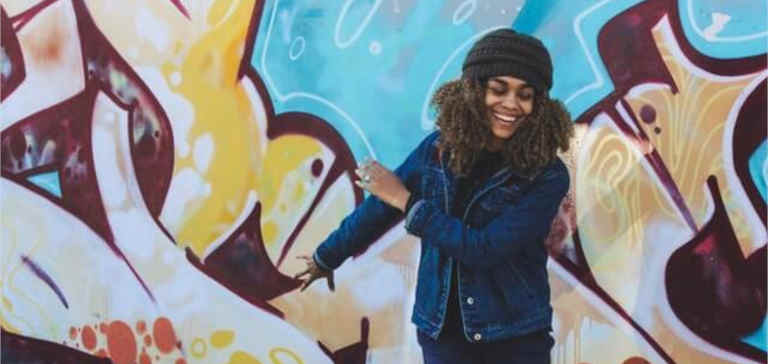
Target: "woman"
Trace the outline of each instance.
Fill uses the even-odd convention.
[[[449,363],[549,363],[553,340],[550,336],[552,313],[546,267],[547,253],[544,242],[560,203],[569,188],[568,170],[556,154],[558,149],[566,151],[573,132],[572,122],[562,103],[549,99],[548,92],[552,85],[552,67],[549,53],[538,39],[507,29],[500,29],[486,35],[475,43],[463,63],[461,79],[442,85],[431,100],[437,111],[437,131],[428,136],[393,173],[376,162],[366,163],[356,171],[361,179],[355,183],[372,194],[317,248],[312,258],[304,255],[308,268],[295,277],[305,279],[302,290],[318,278],[326,278],[333,288],[333,271],[404,214],[406,231],[421,238],[421,253],[412,321],[415,325],[426,364]]]

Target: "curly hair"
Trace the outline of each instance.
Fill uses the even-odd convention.
[[[450,151],[448,165],[456,175],[468,175],[475,163],[477,156],[490,145],[493,135],[490,126],[489,112],[485,104],[487,81],[462,78],[444,84],[437,90],[431,100],[431,104],[437,112],[436,124],[441,132],[439,145],[440,149]],[[562,103],[536,91],[533,111],[526,120],[504,144],[501,151],[505,163],[521,173],[529,175],[548,164],[556,158],[558,149],[564,152],[568,150],[570,139],[573,135],[573,124],[570,115]]]

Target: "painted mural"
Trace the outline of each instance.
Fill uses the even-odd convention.
[[[767,132],[768,68],[766,57],[768,3],[758,0],[511,0],[343,0],[130,0],[0,0],[0,128],[1,274],[0,333],[3,363],[33,362],[142,364],[163,363],[297,364],[302,363],[420,363],[421,356],[410,317],[420,245],[398,222],[337,271],[335,291],[321,282],[300,293],[294,276],[304,264],[295,257],[310,253],[365,196],[352,182],[356,162],[372,156],[393,169],[434,126],[428,99],[439,84],[459,76],[461,61],[472,42],[489,30],[509,26],[541,37],[552,53],[555,71],[553,96],[565,101],[579,129],[572,151],[564,156],[574,181],[547,242],[550,251],[549,272],[555,310],[553,364],[765,363],[766,355]]]

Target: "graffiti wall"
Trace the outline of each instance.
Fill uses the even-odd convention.
[[[441,82],[456,78],[469,45],[489,30],[509,26],[539,36],[552,52],[555,72],[552,96],[565,101],[577,124],[578,135],[566,159],[574,181],[548,239],[552,303],[555,308],[553,363],[766,363],[766,213],[768,165],[766,161],[768,4],[758,0],[511,0],[359,0],[239,0],[1,0],[0,123],[2,262],[0,266],[2,362],[291,364],[298,363],[421,363],[421,355],[410,318],[420,246],[398,222],[337,271],[335,292],[320,281],[301,293],[293,276],[304,267],[298,256],[310,253],[365,196],[352,182],[356,162],[370,156],[393,168],[434,128],[434,115],[427,102]]]

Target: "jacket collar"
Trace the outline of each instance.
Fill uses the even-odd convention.
[[[497,183],[500,180],[504,181],[512,177],[514,177],[525,180],[529,182],[533,181],[540,171],[535,172],[532,174],[526,174],[514,169],[510,164],[497,171],[490,179],[489,184]],[[440,150],[438,146],[438,141],[436,140],[434,144],[435,150],[433,154],[433,158],[446,175],[449,181],[453,181],[455,177],[453,173],[447,165],[446,162],[449,156],[447,150]]]

